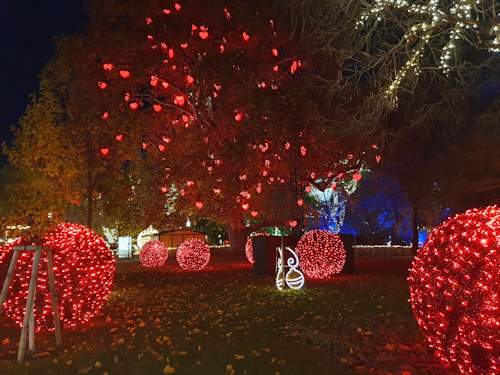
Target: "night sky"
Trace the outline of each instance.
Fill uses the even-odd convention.
[[[18,120],[23,114],[29,101],[29,94],[38,90],[38,74],[54,53],[55,47],[53,36],[61,33],[65,34],[74,32],[82,28],[86,20],[81,0],[0,0],[0,43],[1,47],[0,60],[0,101],[1,105],[0,116],[0,140],[10,143],[12,139],[10,127],[17,124]],[[0,166],[6,163],[3,154],[0,159]]]

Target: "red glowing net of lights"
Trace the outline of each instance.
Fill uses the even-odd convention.
[[[458,215],[442,224],[432,232],[414,260],[409,279],[412,309],[419,325],[430,345],[444,362],[456,365],[463,374],[500,374],[500,368],[500,209],[494,205],[483,210],[473,209]]]
[[[299,258],[300,264],[300,268],[306,276],[312,278],[323,279],[340,272],[344,266],[346,254],[340,236],[324,230],[313,230],[303,235],[299,241],[296,248],[296,252]]]
[[[139,256],[142,264],[147,267],[160,267],[164,265],[168,257],[168,249],[161,241],[157,240],[152,240],[148,242],[141,248]]]
[[[197,271],[202,269],[209,263],[210,257],[210,250],[208,245],[202,241],[198,239],[188,239],[181,243],[178,248],[176,254],[177,261],[180,266],[183,270],[190,270]]]
[[[253,257],[253,244],[252,239],[256,237],[263,236],[269,236],[269,234],[267,233],[258,233],[249,237],[246,243],[245,248],[245,253],[247,258],[249,262],[253,264],[255,261]]]
[[[51,247],[53,251],[53,266],[59,312],[62,326],[66,328],[75,326],[86,322],[96,315],[108,297],[113,281],[115,268],[114,259],[103,239],[85,227],[73,224],[60,224],[55,230],[47,235],[43,241],[44,247]],[[5,313],[18,325],[22,326],[24,311],[29,287],[34,251],[25,251],[20,253],[6,300],[3,305]],[[34,310],[36,331],[53,329],[53,318],[47,270],[47,256],[43,250],[40,264]],[[3,262],[0,266],[0,280],[4,280],[12,254],[14,245],[19,244],[21,240],[6,245],[1,249],[0,253],[4,254]]]

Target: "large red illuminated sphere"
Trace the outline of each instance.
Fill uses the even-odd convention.
[[[139,257],[142,264],[147,267],[160,267],[164,265],[168,257],[168,249],[161,241],[157,240],[152,240],[143,245],[140,251]]]
[[[325,230],[313,230],[303,235],[299,241],[296,248],[296,252],[299,258],[300,264],[300,268],[306,276],[311,278],[322,279],[330,277],[332,275],[340,272],[344,266],[346,255],[343,244],[339,235]]]
[[[482,210],[473,209],[460,214],[440,225],[430,234],[426,243],[418,252],[410,271],[409,282],[412,308],[418,323],[429,343],[444,362],[456,365],[463,374],[484,375],[500,374],[500,209],[494,205]]]
[[[208,245],[201,240],[192,238],[193,239],[188,239],[181,243],[178,248],[176,254],[177,261],[180,266],[183,270],[193,270],[195,271],[203,269],[209,262],[210,258],[210,250]]]
[[[115,268],[113,256],[107,247],[103,239],[84,226],[72,224],[59,224],[55,230],[47,235],[43,241],[44,248],[52,247],[53,256],[53,267],[55,279],[58,307],[62,326],[66,328],[75,326],[86,322],[97,314],[108,297],[113,281]],[[5,313],[14,320],[17,325],[22,326],[28,291],[34,253],[33,251],[25,251],[20,253],[7,297],[3,305]],[[53,321],[51,300],[49,292],[46,251],[44,250],[41,257],[35,301],[35,326],[37,331],[53,329]],[[3,262],[0,266],[0,280],[4,281],[7,268],[12,256],[14,245],[19,244],[21,240],[3,246],[0,251],[4,255]]]
[[[245,253],[247,258],[249,262],[253,264],[255,261],[253,255],[253,244],[252,239],[256,237],[263,236],[269,236],[269,234],[267,233],[258,233],[253,235],[248,238],[245,247]]]

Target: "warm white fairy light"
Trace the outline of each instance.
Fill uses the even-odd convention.
[[[499,21],[500,17],[498,0],[458,0],[450,2],[445,2],[438,0],[430,0],[426,3],[422,2],[411,2],[404,0],[375,0],[366,11],[361,14],[356,26],[361,27],[371,22],[375,25],[384,19],[384,13],[388,10],[399,10],[415,16],[415,23],[404,33],[403,43],[417,43],[412,49],[406,62],[398,71],[385,93],[386,97],[393,103],[397,102],[396,91],[410,71],[419,76],[421,70],[419,63],[427,47],[441,45],[438,68],[446,75],[458,64],[456,50],[461,43],[483,45],[492,53],[500,53],[500,28]],[[491,38],[483,38],[484,35],[491,35]],[[475,34],[472,39],[471,31]]]

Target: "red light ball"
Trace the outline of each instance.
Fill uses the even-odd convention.
[[[87,228],[76,224],[59,224],[56,229],[47,235],[43,241],[44,248],[51,247],[53,254],[53,266],[60,319],[63,327],[68,328],[85,323],[96,315],[108,297],[113,281],[115,269],[115,260],[102,238]],[[18,325],[22,325],[28,291],[34,253],[33,251],[22,251],[19,256],[6,300],[3,305],[5,313]],[[47,330],[54,330],[52,308],[48,280],[46,251],[43,251],[40,264],[34,309],[36,331]],[[21,243],[20,239],[15,242],[3,246],[0,251],[3,255],[3,262],[0,266],[0,280],[4,280],[11,257],[14,245]]]
[[[500,374],[500,208],[491,206],[484,209],[471,209],[445,222],[432,231],[423,247],[419,251],[413,262],[409,278],[410,293],[413,312],[421,329],[431,346],[442,361],[455,366],[464,374],[491,375]]]
[[[311,278],[322,279],[330,277],[332,275],[340,272],[344,266],[346,254],[340,236],[324,230],[313,230],[303,235],[299,241],[296,248],[296,252],[299,258],[300,264],[300,268],[306,276]]]
[[[159,267],[163,266],[168,258],[168,249],[161,241],[157,240],[152,240],[148,242],[141,248],[139,256],[142,264],[147,267]]]
[[[255,261],[253,257],[253,244],[252,240],[254,237],[263,236],[269,236],[269,234],[267,233],[258,233],[249,237],[246,243],[245,248],[245,253],[248,260],[252,265]]]
[[[196,271],[203,269],[209,262],[210,258],[210,250],[208,245],[202,241],[198,239],[191,238],[186,240],[180,244],[177,250],[176,255],[177,261],[179,265],[183,270],[187,270]]]

